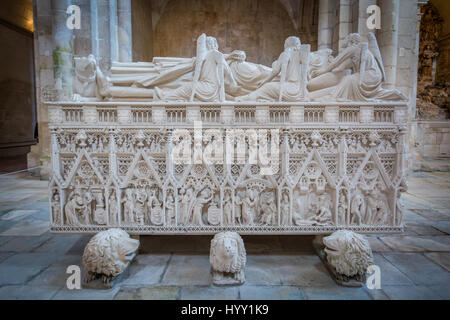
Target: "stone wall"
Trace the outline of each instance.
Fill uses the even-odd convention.
[[[143,61],[141,62],[151,61],[153,57],[153,35],[152,12],[152,2],[147,0],[132,0],[132,24],[133,42],[132,46],[133,52],[133,61],[138,62]]]
[[[0,7],[0,48],[4,49],[0,51],[0,172],[8,172],[27,168],[26,156],[34,142],[35,126],[36,121],[35,117],[34,80],[33,49],[32,18],[30,23],[31,8],[27,5],[29,1],[17,1],[16,3],[8,2],[1,2]]]
[[[285,7],[277,0],[228,0],[224,1],[206,0],[171,0],[166,5],[155,26],[153,46],[153,56],[166,56],[189,57],[195,56],[196,44],[197,37],[203,32],[217,38],[221,51],[228,53],[233,50],[238,49],[246,51],[248,61],[271,65],[283,50],[284,39],[292,35],[300,36],[302,43],[312,43],[312,51],[317,49],[317,21],[318,9],[316,1],[303,1],[302,11],[310,16],[306,19],[299,18],[304,16],[296,11],[296,15],[291,17]],[[302,1],[297,1],[295,7],[300,5]],[[304,9],[307,5],[308,11]]]

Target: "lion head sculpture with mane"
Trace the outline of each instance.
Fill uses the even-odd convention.
[[[240,235],[235,232],[222,232],[215,235],[211,242],[210,257],[211,270],[214,284],[242,284],[245,280],[244,270],[246,262],[246,253],[243,241]]]
[[[327,261],[333,266],[340,277],[344,280],[353,277],[360,281],[364,279],[367,269],[373,262],[373,255],[369,243],[365,237],[351,231],[345,230],[339,230],[327,237],[322,238],[325,246],[325,250],[327,257]]]
[[[134,258],[135,253],[139,246],[139,241],[131,238],[130,237],[127,232],[117,228],[113,228],[108,230],[100,232],[93,237],[91,239],[85,248],[83,256],[83,263],[88,271],[88,275],[86,281],[89,282],[101,276],[104,283],[108,283],[124,271],[130,262]]]

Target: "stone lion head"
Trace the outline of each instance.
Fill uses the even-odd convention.
[[[211,267],[216,271],[230,273],[237,273],[244,269],[246,262],[246,254],[243,241],[240,235],[234,232],[223,232],[215,235],[211,242],[210,259]]]
[[[103,275],[109,277],[114,277],[122,273],[134,257],[135,253],[139,246],[139,241],[131,238],[123,229],[113,228],[108,230],[100,232],[93,237],[91,239],[85,248],[83,256],[83,263],[89,272],[96,275]]]
[[[328,262],[336,269],[337,273],[349,277],[357,276],[362,277],[364,276],[369,265],[373,264],[373,257],[371,248],[366,238],[363,236],[348,230],[340,230],[335,232],[331,235],[322,239],[325,246],[325,250]]]

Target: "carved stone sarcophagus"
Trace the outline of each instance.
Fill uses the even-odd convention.
[[[152,63],[114,64],[109,79],[96,67],[94,56],[76,63],[78,72],[87,72],[92,82],[91,97],[76,97],[76,101],[48,102],[51,136],[53,173],[50,183],[51,226],[53,232],[96,232],[117,226],[132,234],[215,234],[222,231],[235,231],[241,234],[327,234],[340,229],[347,229],[362,233],[402,232],[402,211],[398,200],[405,187],[405,128],[407,105],[398,91],[382,89],[383,69],[372,43],[363,44],[353,35],[346,49],[334,59],[328,51],[312,53],[292,36],[286,40],[285,50],[271,68],[245,62],[245,54],[240,51],[227,55],[221,54],[212,38],[199,37],[197,57],[191,59],[169,58],[155,58]],[[352,72],[340,73],[334,70],[347,59],[355,64]]]

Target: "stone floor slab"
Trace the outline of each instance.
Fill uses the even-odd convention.
[[[34,286],[49,286],[54,287],[61,288],[66,286],[66,282],[70,274],[66,273],[68,267],[62,266],[51,266],[33,278],[28,284]]]
[[[0,236],[39,236],[43,234],[49,230],[49,221],[44,221],[32,219],[23,219],[15,224],[10,228],[0,233]]]
[[[388,297],[393,300],[429,300],[442,299],[440,295],[436,292],[425,286],[383,286],[383,290]]]
[[[433,223],[432,226],[437,229],[444,233],[449,234],[450,234],[450,221],[440,221]]]
[[[233,286],[235,287],[218,287],[214,286],[206,287],[190,286],[181,288],[181,292],[180,299],[185,300],[233,300],[238,299],[239,293],[239,287]]]
[[[422,253],[383,253],[383,256],[417,285],[439,285],[443,283],[450,283],[450,274],[442,268],[428,259]]]
[[[28,253],[19,253],[12,256],[2,262],[2,265],[9,265],[14,268],[15,267],[26,267],[30,266],[47,267],[60,258],[57,253],[44,253],[30,252]]]
[[[425,256],[443,268],[449,272],[450,272],[450,253],[444,252],[433,252],[429,253],[425,253]],[[449,286],[450,288],[450,284],[449,282]]]
[[[309,287],[315,287],[334,286],[334,281],[330,276],[328,272],[318,256],[314,255],[302,255],[300,256],[292,257],[292,259],[279,260],[275,265],[280,277],[281,283],[283,285]]]
[[[75,244],[82,236],[78,234],[53,234],[50,239],[43,244],[37,248],[32,251],[37,252],[50,252],[62,255],[66,254]]]
[[[446,234],[442,232],[435,228],[431,225],[422,225],[408,224],[407,226],[407,230],[410,231],[414,232],[414,234],[421,236],[433,236],[444,235]]]
[[[21,267],[13,267],[10,265],[0,264],[0,286],[9,285],[20,285],[24,284],[43,271],[45,269],[42,267],[35,266]]]
[[[376,237],[367,237],[368,240],[371,248],[373,252],[387,252],[392,251],[389,247],[384,244],[381,240]]]
[[[165,285],[176,285],[180,286],[197,285],[207,285],[211,284],[210,266],[209,261],[209,256],[205,255],[173,255],[163,276],[161,283]]]
[[[382,288],[385,285],[413,285],[414,283],[403,273],[398,269],[381,254],[375,253],[374,256],[374,264],[380,267],[381,284]]]
[[[300,288],[296,287],[288,286],[257,286],[245,285],[239,288],[240,292],[240,298],[243,300],[304,300],[305,298],[303,292]]]
[[[388,236],[379,238],[387,245],[394,250],[400,251],[419,252],[429,251],[433,251],[450,252],[450,245],[443,243],[446,240],[443,238],[439,239],[442,241],[435,241],[434,238],[429,237],[409,236]]]
[[[371,296],[368,294],[364,288],[352,288],[346,287],[336,286],[329,288],[302,288],[305,295],[306,299],[311,300],[372,300]]]
[[[143,286],[155,284],[159,283],[166,268],[167,268],[170,255],[165,254],[144,254],[142,255],[137,255],[131,264],[128,271],[128,275],[123,281],[123,285],[139,285]]]
[[[7,221],[11,220],[15,220],[19,219],[24,218],[32,214],[37,212],[39,210],[13,210],[5,214],[0,217],[0,220]]]
[[[431,209],[413,209],[411,210],[418,214],[427,219],[432,220],[440,221],[441,220],[450,220],[450,214],[441,212],[437,210]]]
[[[168,286],[166,287],[145,287],[141,288],[127,287],[122,287],[113,299],[117,300],[174,300],[178,299],[179,295],[180,287],[174,287]]]
[[[20,237],[16,236],[14,237],[9,237],[9,240],[0,246],[0,252],[28,252],[33,250],[37,248],[50,239],[52,237],[48,232],[40,236],[28,236]]]
[[[0,300],[48,300],[52,298],[57,292],[61,288],[55,287],[38,286],[34,286],[24,285],[25,286],[17,285],[13,285],[9,286],[4,286],[0,288]]]
[[[438,285],[428,286],[428,288],[443,299],[448,300],[450,300],[450,286],[447,282],[447,284]]]
[[[112,300],[118,292],[120,288],[118,285],[117,287],[107,290],[85,289],[76,289],[70,290],[66,288],[60,289],[52,298],[52,300]]]

